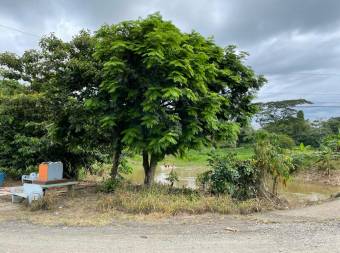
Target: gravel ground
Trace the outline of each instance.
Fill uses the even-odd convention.
[[[110,226],[100,227],[68,227],[58,226],[50,227],[13,221],[0,223],[0,252],[48,252],[52,253],[59,252],[149,252],[226,252],[231,253],[264,252],[328,252],[340,252],[340,199],[318,205],[300,209],[270,212],[248,216],[229,216],[213,215],[191,216],[181,216],[149,222],[123,221],[113,221]]]

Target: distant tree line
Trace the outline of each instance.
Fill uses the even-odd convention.
[[[304,118],[304,111],[298,109],[297,105],[307,104],[311,104],[311,102],[304,99],[297,99],[295,100],[290,100],[276,101],[264,103],[258,103],[259,110],[254,119],[256,124],[263,130],[265,130],[271,133],[275,133],[279,135],[281,140],[289,146],[298,145],[303,144],[318,148],[327,136],[339,134],[340,124],[340,117],[333,117],[323,121],[319,120],[312,121]],[[241,129],[239,141],[241,143],[248,143],[253,141],[255,129],[249,124]]]

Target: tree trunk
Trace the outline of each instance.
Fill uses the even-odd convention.
[[[150,159],[148,152],[144,151],[143,152],[143,165],[145,174],[144,183],[145,185],[149,187],[153,184],[154,180],[155,171],[157,166],[158,160],[157,156],[153,154],[150,155]]]
[[[118,175],[118,171],[119,167],[120,159],[122,152],[120,145],[117,144],[117,145],[114,152],[113,153],[113,162],[111,170],[111,177],[112,179],[116,179]]]
[[[272,191],[273,195],[277,196],[277,192],[278,182],[278,176],[275,176],[273,180],[273,187]]]

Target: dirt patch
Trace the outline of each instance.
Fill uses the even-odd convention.
[[[69,252],[168,252],[187,252],[191,253],[202,252],[209,252],[214,253],[231,251],[236,253],[259,252],[263,253],[282,252],[303,252],[314,253],[325,252],[339,253],[340,230],[339,213],[334,211],[340,209],[340,201],[334,201],[311,207],[295,210],[276,211],[267,213],[256,214],[249,216],[230,216],[212,214],[184,216],[176,216],[163,219],[153,220],[133,221],[113,219],[110,225],[97,227],[40,226],[16,221],[0,223],[0,245],[9,252],[40,252],[47,248],[50,253]]]

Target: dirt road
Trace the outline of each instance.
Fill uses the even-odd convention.
[[[237,253],[254,252],[319,252],[340,252],[340,199],[319,205],[295,210],[278,211],[262,214],[238,217],[215,215],[193,216],[183,216],[151,222],[132,222],[113,221],[112,225],[104,227],[49,227],[12,221],[0,223],[0,252],[83,252],[158,252],[233,252]]]

